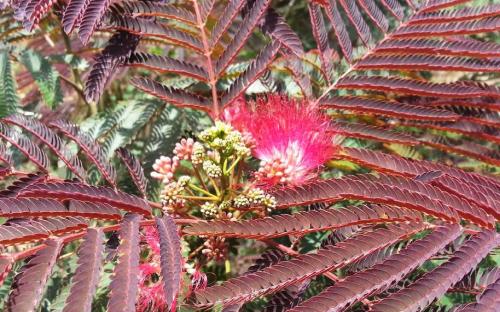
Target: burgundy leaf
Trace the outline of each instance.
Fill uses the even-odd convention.
[[[63,240],[59,238],[52,238],[45,241],[45,247],[37,252],[28,262],[14,278],[13,286],[7,302],[7,310],[23,312],[30,311],[36,311],[37,307],[41,300],[47,282],[50,276],[53,267],[56,263],[59,254],[63,246]]]
[[[66,34],[70,34],[76,27],[80,25],[82,17],[86,11],[88,5],[91,0],[70,0],[68,5],[64,11],[62,21],[63,28]]]
[[[161,270],[166,302],[168,306],[172,308],[175,303],[181,284],[181,276],[183,260],[182,258],[181,251],[180,238],[177,232],[177,227],[173,218],[166,214],[161,218],[155,218],[160,240]]]
[[[104,239],[104,235],[101,229],[89,228],[84,238],[84,240],[79,249],[78,254],[78,265],[72,280],[72,284],[69,296],[67,297],[65,306],[62,312],[88,312],[92,311],[92,301],[99,281],[102,264],[104,247],[103,243]]]
[[[8,142],[14,146],[18,149],[31,161],[39,167],[42,171],[46,172],[49,166],[49,160],[46,154],[36,145],[30,140],[21,134],[12,130],[12,129],[1,123],[0,124],[0,138]]]
[[[135,51],[140,39],[138,35],[133,34],[123,31],[119,31],[111,37],[103,50],[95,57],[95,61],[86,80],[84,92],[86,100],[97,102],[103,94],[105,87],[111,79],[118,68],[126,63],[131,54]]]
[[[433,55],[410,55],[406,54],[398,55],[373,55],[373,54],[356,63],[356,69],[363,70],[382,70],[380,69],[393,70],[420,71],[431,71],[435,70],[446,71],[485,72],[500,72],[500,59],[479,59]]]
[[[334,69],[334,62],[335,51],[330,47],[328,39],[328,34],[323,17],[320,6],[314,3],[308,3],[309,13],[313,35],[317,45],[319,51],[319,55],[321,59],[321,63],[322,69],[327,80],[329,82]]]
[[[225,6],[224,10],[219,18],[216,23],[211,32],[210,39],[210,47],[215,47],[221,38],[227,30],[247,1],[241,0],[230,0],[228,4]]]
[[[369,76],[351,76],[340,79],[336,88],[345,89],[357,89],[389,92],[425,96],[448,97],[455,97],[460,96],[464,98],[472,98],[482,96],[500,97],[500,89],[492,87],[487,88],[476,84],[452,83],[434,83],[421,80],[409,79],[404,79],[397,77]]]
[[[346,59],[349,63],[352,61],[353,46],[345,25],[344,21],[343,21],[338,8],[336,0],[328,0],[329,4],[325,10],[334,30],[334,32],[337,38],[343,54]]]
[[[488,230],[484,230],[463,244],[453,255],[448,261],[423,276],[415,282],[407,287],[375,303],[371,308],[374,312],[410,311],[421,310],[432,302],[436,298],[440,297],[453,285],[458,282],[461,278],[475,267],[485,257],[491,249],[496,247],[500,242],[500,236],[494,231]]]
[[[439,227],[424,238],[416,241],[410,244],[400,252],[389,257],[381,263],[375,265],[364,271],[349,276],[343,280],[330,287],[326,288],[323,292],[305,301],[297,307],[289,311],[297,312],[300,311],[339,311],[343,310],[352,304],[374,294],[384,290],[392,284],[398,281],[422,264],[452,241],[459,236],[461,231],[459,225],[452,225],[444,227]]]
[[[419,214],[410,210],[395,208],[385,205],[362,205],[336,209],[321,209],[287,215],[285,214],[253,220],[233,221],[219,220],[221,221],[199,222],[184,229],[184,233],[190,235],[200,235],[224,237],[265,238],[270,238],[288,235],[302,235],[312,232],[330,230],[356,225],[377,223],[384,222],[393,222],[416,221],[420,220]]]
[[[125,16],[119,16],[112,19],[111,27],[120,30],[141,36],[151,36],[165,39],[174,43],[194,50],[202,53],[202,44],[200,40],[190,34],[162,24],[153,21]]]
[[[100,24],[110,4],[110,0],[88,0],[88,3],[85,8],[84,14],[82,15],[78,33],[81,41],[85,46],[94,32]]]
[[[86,228],[88,224],[81,218],[69,217],[65,218],[55,217],[47,219],[37,219],[33,220],[27,219],[19,219],[9,220],[0,226],[0,244],[5,245],[10,245],[40,240],[49,238],[50,235],[59,235]]]
[[[393,38],[400,38],[431,37],[449,35],[461,35],[481,33],[488,32],[492,32],[500,30],[500,17],[491,17],[474,21],[465,21],[451,22],[443,24],[406,25],[399,28],[393,34]]]
[[[280,44],[275,41],[266,46],[247,68],[236,80],[229,88],[229,90],[222,96],[221,103],[225,106],[230,104],[237,98],[256,80],[266,71],[267,67],[271,64],[279,50]]]
[[[103,176],[111,185],[116,186],[116,172],[112,165],[107,161],[106,157],[99,144],[88,134],[84,132],[76,125],[60,120],[57,121],[51,122],[50,121],[49,126],[56,129],[72,140],[76,142],[80,148],[84,151],[86,156],[95,164],[99,171]]]
[[[85,201],[95,203],[102,203],[110,205],[114,207],[128,211],[145,215],[150,215],[151,209],[148,202],[139,197],[106,187],[99,187],[71,182],[58,182],[54,183],[49,183],[34,185],[29,188],[22,191],[18,197],[23,198],[48,198],[62,200],[74,200]]]
[[[186,23],[194,25],[196,22],[196,18],[194,14],[188,10],[176,5],[164,3],[148,1],[121,1],[123,2],[112,3],[111,9],[114,14],[130,15],[136,17],[144,17],[151,16],[177,20]]]
[[[127,214],[124,218],[121,224],[119,235],[121,243],[118,247],[118,261],[114,269],[114,273],[111,280],[109,298],[107,309],[111,312],[135,311],[135,305],[139,279],[139,267],[140,249],[139,244],[140,240],[139,233],[139,224],[141,217],[135,214]]]
[[[143,67],[148,69],[157,71],[161,73],[173,73],[185,75],[196,79],[204,81],[208,81],[208,75],[206,71],[202,68],[194,64],[168,57],[154,55],[150,54],[142,53],[135,53],[130,56],[127,62],[127,66]]]
[[[248,39],[257,25],[260,19],[265,13],[270,3],[270,0],[256,0],[253,5],[249,12],[245,17],[241,25],[239,25],[238,30],[220,57],[217,61],[215,68],[217,75],[220,75],[233,60],[237,55]]]
[[[281,262],[257,272],[230,279],[220,285],[214,286],[195,292],[195,300],[194,304],[198,307],[208,307],[218,303],[226,306],[236,303],[243,303],[260,296],[275,292],[290,285],[295,284],[323,273],[343,266],[362,257],[366,254],[387,246],[422,230],[424,225],[416,223],[397,226],[389,225],[387,229],[379,229],[349,238],[333,247],[324,248],[313,254],[300,255],[293,259]]]
[[[44,124],[35,119],[26,117],[21,115],[15,114],[2,119],[3,122],[9,123],[18,126],[32,134],[39,139],[55,153],[77,177],[84,179],[86,175],[81,162],[76,155],[71,155],[69,151],[65,146],[61,138]]]
[[[120,148],[115,151],[127,168],[129,173],[133,180],[135,184],[143,196],[146,199],[146,190],[148,181],[145,177],[143,168],[138,159],[125,148]]]
[[[388,30],[389,26],[389,22],[382,11],[380,9],[376,4],[374,0],[359,0],[359,5],[361,6],[368,16],[380,30],[385,34]]]
[[[206,111],[210,110],[207,99],[192,93],[183,90],[170,87],[161,84],[153,80],[146,78],[135,78],[131,80],[132,84],[138,88],[163,100],[174,104],[180,107],[187,107],[200,110]]]
[[[341,122],[334,122],[333,125],[335,132],[339,134],[344,136],[351,137],[374,140],[383,142],[410,145],[418,145],[418,141],[414,138],[409,135],[400,132],[390,131],[382,128],[364,124]]]
[[[363,42],[366,47],[372,39],[371,35],[370,28],[363,18],[360,11],[356,4],[356,1],[340,0],[340,3],[346,13],[347,16],[351,22],[360,38]]]
[[[471,20],[495,16],[500,14],[500,4],[489,4],[491,5],[486,5],[469,7],[465,7],[457,9],[451,10],[446,10],[434,12],[421,11],[413,16],[408,22],[410,25],[417,24],[442,23]]]
[[[321,107],[347,110],[362,114],[373,114],[399,118],[419,120],[455,120],[460,117],[458,114],[445,110],[431,108],[423,106],[406,104],[394,101],[373,99],[360,97],[343,96],[339,97],[324,98],[319,103]]]
[[[395,39],[385,41],[378,45],[374,52],[379,53],[418,53],[434,55],[464,56],[477,57],[500,57],[500,45],[494,42],[484,42],[476,40],[441,40],[417,38],[418,39]]]

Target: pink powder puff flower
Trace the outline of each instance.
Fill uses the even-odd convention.
[[[183,138],[180,142],[176,143],[173,153],[180,159],[187,160],[191,159],[191,156],[193,151],[194,141],[191,137],[187,139]]]
[[[335,132],[328,119],[315,108],[309,106],[307,101],[300,101],[277,95],[270,95],[266,98],[260,98],[251,104],[250,110],[243,101],[239,100],[225,111],[224,119],[240,132],[250,134],[254,143],[252,154],[261,161],[258,171],[255,176],[257,180],[265,186],[269,187],[280,184],[298,185],[315,176],[315,171],[335,154],[337,148],[332,142],[333,136]]]
[[[152,168],[156,171],[151,172],[151,177],[157,179],[162,180],[163,183],[167,183],[173,179],[175,170],[176,170],[179,164],[179,157],[175,156],[171,158],[169,157],[161,156],[158,160],[157,158]]]

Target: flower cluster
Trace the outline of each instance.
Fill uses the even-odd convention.
[[[163,156],[154,163],[152,176],[162,181],[164,185],[161,194],[163,205],[167,211],[181,213],[190,209],[197,209],[205,219],[224,218],[232,218],[237,215],[235,209],[246,208],[251,205],[262,206],[270,210],[275,207],[275,199],[260,189],[255,189],[247,184],[251,181],[244,181],[240,166],[251,154],[248,138],[225,122],[216,121],[214,126],[207,128],[199,135],[198,140],[191,138],[185,138],[176,144],[172,154],[176,154],[172,158]],[[176,178],[177,170],[191,175]],[[240,191],[244,188],[248,191]]]
[[[252,138],[253,142],[252,152],[254,157],[260,160],[260,165],[255,177],[262,185],[268,187],[280,184],[298,185],[315,176],[317,169],[334,155],[336,149],[332,142],[332,137],[335,131],[326,117],[305,101],[296,101],[283,96],[271,95],[266,98],[261,98],[249,105],[242,101],[236,102],[234,106],[226,110],[224,117],[234,127]]]

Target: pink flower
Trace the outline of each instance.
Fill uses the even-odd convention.
[[[251,104],[250,110],[241,99],[234,105],[228,108],[224,113],[225,120],[242,133],[251,135],[254,144],[252,151],[254,156],[261,161],[256,177],[258,181],[267,186],[272,186],[278,184],[287,184],[298,185],[315,176],[315,171],[335,154],[336,148],[332,142],[334,131],[327,117],[323,115],[316,109],[310,107],[306,101],[299,101],[276,95],[270,95],[266,98],[260,98]]]
[[[191,137],[187,139],[183,138],[179,143],[176,143],[174,150],[174,154],[180,159],[188,160],[192,158],[191,157],[193,151],[194,141]]]
[[[173,158],[162,156],[158,159],[157,158],[152,168],[156,171],[151,172],[151,177],[157,179],[162,180],[163,183],[167,183],[174,177],[174,173],[177,168],[179,164],[179,159],[176,155]]]

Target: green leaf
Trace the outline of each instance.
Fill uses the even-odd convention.
[[[13,78],[12,73],[11,63],[9,58],[9,54],[7,50],[0,50],[0,117],[4,117],[9,115],[15,113],[19,105],[19,100],[17,96],[16,91],[15,82]]]
[[[59,105],[63,99],[59,77],[59,73],[55,70],[47,59],[38,53],[31,50],[28,50],[21,55],[21,61],[31,74],[37,85],[42,95],[43,100],[52,110]]]

